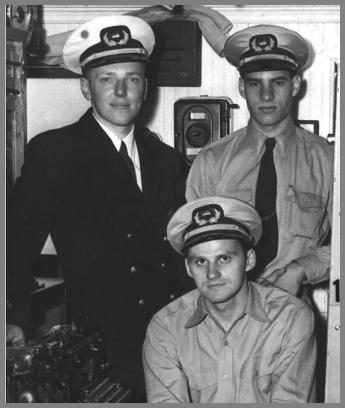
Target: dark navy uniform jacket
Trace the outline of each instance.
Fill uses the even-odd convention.
[[[183,259],[177,259],[166,238],[167,223],[174,211],[184,203],[185,179],[179,155],[172,148],[161,142],[147,129],[134,131],[140,159],[143,191],[141,192],[110,139],[94,119],[90,109],[74,124],[58,129],[50,130],[35,137],[28,143],[21,176],[18,180],[7,213],[7,290],[15,309],[14,318],[17,323],[24,324],[28,321],[30,308],[29,287],[33,269],[49,232],[50,233],[63,271],[67,292],[67,311],[68,321],[83,315],[88,315],[105,337],[108,358],[113,366],[113,373],[122,382],[136,391],[144,391],[141,363],[141,350],[147,325],[154,313],[185,291],[182,287]]]

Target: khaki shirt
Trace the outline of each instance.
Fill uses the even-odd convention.
[[[314,284],[326,280],[329,275],[331,247],[321,245],[329,231],[332,218],[333,180],[333,147],[323,138],[291,124],[285,131],[276,137],[277,143],[273,152],[277,176],[277,198],[276,205],[278,224],[278,249],[276,257],[268,264],[260,276],[268,276],[273,270],[284,267],[294,260],[304,267],[308,283]],[[261,134],[250,121],[248,127],[239,130],[205,147],[195,160],[188,176],[186,194],[187,201],[211,195],[217,195],[237,198],[255,206],[255,194],[260,162],[264,153],[266,136]]]
[[[313,313],[307,304],[279,288],[265,287],[253,282],[248,282],[249,288],[248,300],[245,312],[226,333],[220,325],[207,311],[198,290],[192,291],[169,304],[156,314],[149,324],[143,350],[143,359],[148,402],[174,402],[178,403],[199,402],[215,403],[258,402],[314,402],[314,381],[316,354]]]

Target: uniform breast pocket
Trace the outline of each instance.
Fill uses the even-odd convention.
[[[290,225],[292,235],[309,238],[313,237],[316,230],[319,227],[324,215],[325,207],[325,201],[321,195],[300,191],[291,186],[290,186],[286,195],[286,199],[289,210],[288,215],[289,219],[287,224]]]
[[[273,374],[272,369],[265,364],[264,360],[254,356],[246,361],[245,364],[240,368],[239,377],[238,401],[247,402],[269,402],[269,396],[273,386],[273,380],[272,382]]]
[[[191,390],[200,391],[204,390],[211,387],[215,387],[217,384],[217,373],[215,369],[211,367],[208,369],[202,369],[197,366],[190,366],[185,370],[188,378],[189,384]]]

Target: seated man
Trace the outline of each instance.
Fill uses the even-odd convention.
[[[260,239],[262,227],[260,218],[255,209],[238,199],[213,196],[191,201],[180,208],[168,223],[168,239],[173,248],[184,255],[187,272],[195,281],[197,288],[172,302],[154,315],[148,327],[143,350],[143,359],[148,402],[165,402],[186,403],[190,402],[215,403],[314,402],[314,381],[316,354],[313,313],[308,305],[287,292],[275,287],[267,287],[247,280],[245,273],[255,267],[256,257],[253,247]]]

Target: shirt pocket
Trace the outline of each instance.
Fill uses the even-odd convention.
[[[270,396],[273,386],[273,371],[272,367],[265,367],[264,360],[257,356],[253,356],[246,361],[239,371],[239,378],[237,396],[237,402],[269,402]]]
[[[217,385],[217,374],[215,369],[211,368],[207,370],[200,370],[200,367],[189,367],[186,371],[189,383],[190,388],[194,390],[203,390]]]
[[[308,238],[312,238],[316,230],[320,225],[324,214],[325,204],[322,195],[300,191],[289,185],[285,198],[288,208],[288,218],[287,222],[290,227],[291,235]]]
[[[190,398],[191,402],[195,403],[212,400],[218,384],[216,370],[213,366],[208,369],[200,369],[200,366],[196,366],[192,366],[184,367],[184,370],[188,379],[188,383]]]

